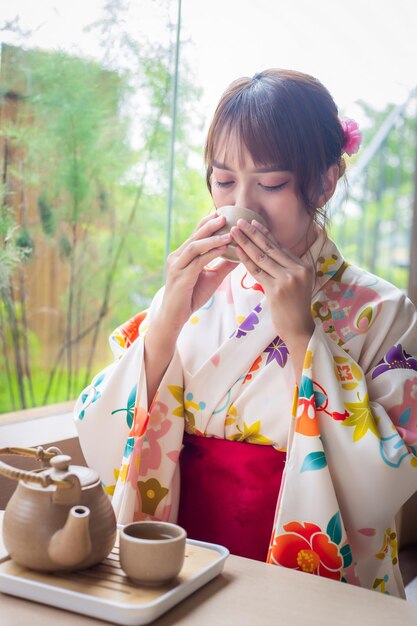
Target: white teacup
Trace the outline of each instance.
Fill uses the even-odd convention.
[[[120,530],[120,565],[129,578],[134,582],[141,585],[159,585],[165,583],[178,575],[182,568],[184,560],[186,543],[186,531],[178,525],[166,522],[150,521],[142,521],[128,524]]]
[[[236,225],[239,219],[243,219],[250,223],[255,219],[266,227],[265,221],[259,213],[243,207],[233,206],[224,206],[218,209],[217,208],[217,213],[226,217],[226,225],[214,233],[216,235],[228,233],[233,226]],[[233,242],[228,245],[225,253],[223,253],[221,258],[238,263],[241,262],[240,261],[236,253],[236,244]]]

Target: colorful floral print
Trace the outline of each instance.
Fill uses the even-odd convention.
[[[80,397],[81,402],[82,406],[81,410],[78,412],[77,417],[78,420],[83,420],[84,418],[86,409],[92,404],[98,400],[99,400],[101,396],[101,392],[98,388],[103,382],[105,377],[102,373],[93,380],[88,390],[82,393]]]
[[[316,408],[313,387],[313,381],[307,376],[303,375],[298,400],[295,427],[295,432],[308,437],[318,437],[320,434],[320,429],[316,414]]]
[[[346,408],[349,413],[349,417],[346,418],[341,422],[342,426],[350,427],[354,427],[353,436],[353,441],[356,442],[366,435],[369,430],[372,433],[377,437],[379,436],[375,420],[369,402],[367,393],[361,401],[359,394],[357,394],[357,401],[344,403]]]
[[[153,478],[146,481],[138,481],[138,488],[141,496],[142,512],[148,515],[154,516],[157,508],[162,499],[165,498],[169,490],[165,487],[163,487],[157,479]]]
[[[184,326],[175,351],[153,402],[148,407],[143,336],[158,312],[163,293],[159,291],[148,311],[114,333],[121,339],[112,343],[116,359],[81,395],[74,410],[85,459],[99,472],[104,488],[111,498],[119,523],[148,518],[175,521],[179,501],[178,464],[185,430],[197,436],[222,437],[255,445],[271,445],[288,453],[273,525],[268,562],[397,595],[403,596],[398,567],[393,521],[399,506],[417,490],[417,313],[399,290],[345,262],[331,240],[320,236],[303,259],[308,263],[318,258],[312,306],[316,326],[305,356],[301,381],[295,381],[290,354],[273,325],[267,300],[260,286],[240,264],[225,279],[216,293]],[[381,346],[393,346],[381,360]]]
[[[406,381],[404,387],[404,395],[401,403],[389,409],[389,414],[399,434],[407,444],[417,444],[417,376],[411,379]]]
[[[278,335],[265,350],[268,355],[266,362],[266,365],[274,361],[282,368],[286,365],[288,358],[289,352],[285,344]]]
[[[417,360],[407,353],[400,344],[399,344],[392,347],[387,353],[379,362],[374,369],[372,373],[372,377],[373,379],[387,371],[394,369],[411,369],[417,372]]]
[[[244,441],[250,443],[265,445],[272,445],[272,441],[260,433],[261,426],[261,422],[259,420],[250,425],[243,423],[243,429],[237,426],[238,433],[229,437],[229,439],[236,441]]]
[[[132,427],[134,416],[135,407],[137,390],[137,384],[132,389],[127,399],[126,404],[128,406],[112,411],[112,415],[117,414],[115,413],[126,411],[126,420],[130,429]]]
[[[345,278],[348,265],[343,263],[331,278],[326,284],[324,291],[320,293],[320,298],[312,304],[312,314],[321,321],[324,331],[338,344],[343,346],[348,341],[359,335],[367,333],[378,317],[381,309],[380,297],[378,292],[372,284],[366,285],[355,285],[347,283]]]
[[[385,559],[387,557],[391,559],[393,566],[398,562],[398,548],[397,533],[390,528],[387,528],[384,535],[383,543],[379,550],[375,555],[375,557],[381,560]]]
[[[327,533],[322,531],[320,527],[313,523],[307,523],[292,522],[284,525],[284,533],[276,536],[271,550],[270,559],[273,563],[312,574],[336,580],[342,580],[343,557],[338,546]]]
[[[244,320],[240,325],[236,333],[236,338],[240,338],[246,336],[248,332],[253,331],[259,323],[259,316],[256,314],[261,312],[262,308],[261,304],[258,304],[254,309]]]

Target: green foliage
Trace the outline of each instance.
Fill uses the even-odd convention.
[[[21,302],[7,300],[4,316],[6,352],[1,366],[10,370],[8,395],[0,399],[0,411],[9,410],[12,396],[23,406],[29,396],[35,404],[76,397],[84,384],[102,364],[103,350],[98,350],[111,330],[145,306],[163,281],[167,195],[171,129],[171,105],[173,47],[134,37],[125,29],[128,3],[117,0],[105,2],[103,18],[91,27],[100,37],[103,55],[101,62],[68,55],[64,51],[48,52],[25,48],[7,48],[9,71],[1,88],[24,94],[17,109],[16,122],[4,124],[1,131],[8,144],[19,147],[20,161],[8,163],[8,177],[22,190],[30,187],[36,195],[39,224],[23,223],[16,245],[7,249],[7,287],[14,272],[36,239],[35,255],[45,247],[55,248],[66,268],[65,289],[58,283],[55,287],[60,295],[60,310],[53,313],[62,320],[60,344],[55,347],[56,356],[48,357],[50,370],[45,369],[45,353],[51,355],[51,346],[41,346],[38,351],[25,325],[25,293],[20,290]],[[180,86],[176,150],[176,179],[171,244],[174,248],[189,235],[210,204],[202,173],[189,166],[194,149],[188,139],[201,121],[192,104],[198,105],[199,91],[183,62]],[[10,210],[8,231],[15,233],[14,214]]]
[[[412,111],[408,115],[406,110],[404,117],[399,119],[389,133],[383,144],[367,166],[361,177],[348,191],[349,199],[338,207],[333,216],[330,233],[338,243],[344,255],[348,260],[393,283],[406,292],[408,282],[410,239],[414,185],[416,121]],[[363,130],[364,138],[364,148],[368,146],[382,125],[394,109],[394,105],[388,105],[384,111],[376,111],[366,103],[360,102],[368,121]],[[360,166],[360,156],[355,165]]]
[[[9,289],[13,275],[16,269],[24,259],[28,251],[25,247],[19,244],[19,228],[14,219],[14,215],[12,210],[7,204],[3,204],[0,208],[0,295]],[[3,199],[5,194],[3,193]]]
[[[50,369],[36,367],[32,374],[32,383],[34,391],[34,406],[42,406],[45,392],[50,378]],[[22,381],[19,381],[16,372],[12,371],[10,385],[0,384],[0,414],[14,410],[10,400],[11,392],[16,398],[19,390],[19,385]],[[49,394],[49,404],[62,402],[66,400],[66,392],[68,384],[68,372],[64,369],[61,376],[56,378],[55,382]],[[74,375],[74,385],[81,391],[83,388],[86,371],[86,366],[78,370]],[[27,394],[29,389],[28,379],[25,376],[23,383]],[[104,367],[106,363],[97,363],[97,367]],[[0,424],[1,422],[1,414],[0,416]]]
[[[15,239],[15,246],[19,251],[21,260],[26,260],[33,255],[35,246],[33,238],[29,230],[26,226],[22,226],[17,232]]]
[[[38,199],[38,205],[39,213],[42,229],[44,233],[47,237],[53,237],[55,234],[57,226],[56,214],[54,213],[54,209],[45,197],[41,195]]]
[[[69,239],[65,233],[64,233],[60,235],[59,242],[58,242],[60,258],[63,260],[67,260],[71,257],[72,251],[72,247],[71,243]]]

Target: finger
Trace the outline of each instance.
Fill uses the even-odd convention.
[[[207,223],[219,217],[218,212],[216,211],[214,212],[204,216],[200,221],[196,227],[193,232],[195,232]]]
[[[245,267],[250,274],[258,281],[262,284],[262,283],[266,284],[269,279],[273,278],[271,274],[254,262],[248,254],[241,248],[238,245],[236,248],[236,253],[238,257],[241,262]]]
[[[261,231],[266,238],[270,241],[278,246],[281,245],[275,239],[272,235],[268,228],[256,220],[252,220],[251,223],[254,227]]]
[[[207,271],[214,272],[217,274],[217,280],[218,278],[217,284],[220,285],[226,276],[232,271],[236,268],[237,264],[230,261],[223,260],[213,268],[207,267]]]
[[[301,264],[300,259],[289,250],[283,247],[273,239],[268,230],[266,234],[254,225],[244,221],[245,220],[238,220],[238,228],[241,229],[249,241],[253,242],[259,249],[271,259],[283,267],[291,268],[295,265],[299,266]],[[257,254],[255,249],[252,254],[250,254],[248,247],[248,254],[254,259],[253,254]],[[266,261],[261,254],[260,259],[264,262]]]
[[[300,258],[287,248],[283,247],[280,243],[275,240],[273,240],[278,248],[286,254],[296,263],[300,264]],[[252,220],[251,224],[259,230],[268,238],[272,240],[270,231],[262,224],[256,220]]]
[[[265,240],[263,236],[259,232],[259,236],[262,237],[262,241],[255,243],[242,232],[239,227],[233,227],[231,230],[231,235],[245,255],[245,266],[248,262],[248,258],[254,266],[263,270],[270,276],[276,277],[282,268],[282,267],[270,254],[274,247],[272,243],[268,240]]]
[[[227,249],[226,244],[221,246],[210,250],[196,257],[188,264],[187,268],[189,268],[198,274],[204,269],[206,269],[213,272],[218,271],[219,267],[225,270],[225,275],[232,269],[236,267],[236,263],[232,263],[228,261],[220,263],[218,266],[212,268],[208,267],[209,263],[220,256],[225,253]]]
[[[204,268],[205,271],[215,273],[224,278],[228,273],[237,267],[237,261],[230,261],[225,259],[220,256],[216,256],[213,263],[209,262]],[[224,252],[219,253],[223,254]]]
[[[179,269],[184,269],[189,265],[197,258],[203,256],[212,250],[216,251],[213,257],[214,258],[221,255],[218,249],[226,247],[231,241],[231,237],[230,233],[219,235],[215,235],[201,239],[195,239],[190,241],[177,258],[177,264]]]
[[[178,248],[175,252],[181,254],[186,247],[192,242],[198,239],[206,238],[210,236],[225,225],[226,220],[225,216],[220,216],[216,213],[204,217],[200,222],[197,227],[193,232]]]

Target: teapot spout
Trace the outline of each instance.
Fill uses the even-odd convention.
[[[48,550],[48,555],[60,568],[64,567],[75,568],[83,562],[89,555],[92,549],[89,528],[90,511],[88,507],[79,505],[71,508],[69,512],[65,525],[53,535],[49,543]]]

